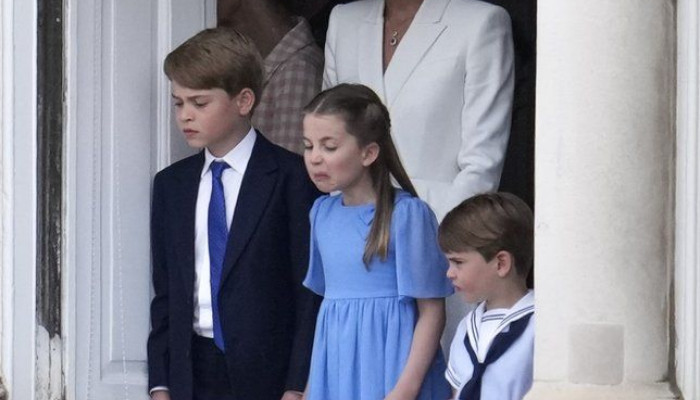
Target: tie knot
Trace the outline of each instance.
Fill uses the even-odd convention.
[[[226,162],[219,161],[215,161],[211,163],[210,169],[213,175],[214,180],[215,179],[221,179],[222,174],[225,169],[230,167],[229,166]]]

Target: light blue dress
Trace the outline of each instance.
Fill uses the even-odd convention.
[[[344,206],[341,195],[321,197],[315,201],[310,214],[312,229],[310,266],[303,285],[324,297],[317,319],[309,381],[308,400],[381,400],[393,389],[408,359],[417,317],[416,298],[439,298],[449,296],[454,290],[445,275],[448,265],[437,244],[437,224],[435,216],[424,201],[398,190],[392,217],[389,255],[384,263],[376,256],[367,268],[363,263],[362,258],[374,213],[374,205]],[[439,350],[424,380],[419,399],[424,400],[438,399],[443,400],[451,396],[450,388],[444,377],[445,361]]]

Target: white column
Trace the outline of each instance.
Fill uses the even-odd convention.
[[[538,54],[536,168],[536,317],[535,384],[527,399],[674,399],[668,384],[670,343],[669,310],[673,251],[674,79],[675,17],[674,0],[618,0],[612,1],[540,0],[538,7]]]

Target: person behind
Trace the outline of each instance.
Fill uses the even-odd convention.
[[[308,400],[407,399],[445,399],[450,395],[449,386],[442,375],[445,364],[438,346],[445,320],[444,298],[453,292],[445,275],[447,263],[437,244],[437,221],[429,206],[419,199],[401,163],[391,138],[389,113],[376,94],[366,86],[343,84],[319,93],[304,110],[304,160],[311,179],[322,192],[340,192],[316,199],[310,214],[312,229],[310,266],[303,284],[324,297],[317,320],[307,395]],[[392,187],[392,179],[396,181],[402,189]]]
[[[252,119],[253,125],[259,129],[273,142],[291,151],[301,154],[303,150],[301,113],[302,109],[321,89],[323,66],[323,53],[316,43],[309,24],[305,19],[296,15],[296,6],[292,0],[217,0],[217,25],[231,27],[248,36],[254,42],[264,59],[264,77],[263,86],[258,105]]]
[[[154,178],[152,208],[152,277],[155,294],[151,306],[151,330],[147,344],[150,393],[153,399],[193,400],[299,399],[307,379],[315,319],[320,299],[301,285],[308,266],[309,208],[318,194],[306,174],[301,157],[271,143],[251,126],[250,119],[260,93],[262,82],[261,58],[251,41],[232,29],[219,28],[203,30],[171,52],[165,60],[164,70],[172,84],[172,95],[177,123],[189,145],[203,150],[160,171]]]
[[[374,90],[388,107],[394,122],[393,137],[408,174],[421,197],[431,206],[440,220],[452,208],[471,195],[497,190],[510,131],[514,84],[514,52],[510,17],[505,9],[477,0],[361,0],[336,6],[331,13],[325,48],[324,89],[343,82],[365,84]]]
[[[531,387],[533,378],[534,318],[534,292],[527,289],[526,278],[532,266],[533,254],[533,214],[524,201],[509,193],[487,193],[467,199],[446,215],[439,228],[439,242],[449,261],[448,277],[459,294],[469,303],[479,302],[478,306],[461,321],[452,342],[448,366],[445,375],[457,395],[456,399],[507,400],[521,400]]]

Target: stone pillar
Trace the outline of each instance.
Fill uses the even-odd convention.
[[[673,255],[673,204],[675,51],[675,2],[671,0],[618,0],[612,1],[538,0],[538,50],[536,142],[536,315],[535,384],[526,399],[599,399],[674,399],[669,383],[671,262]]]

